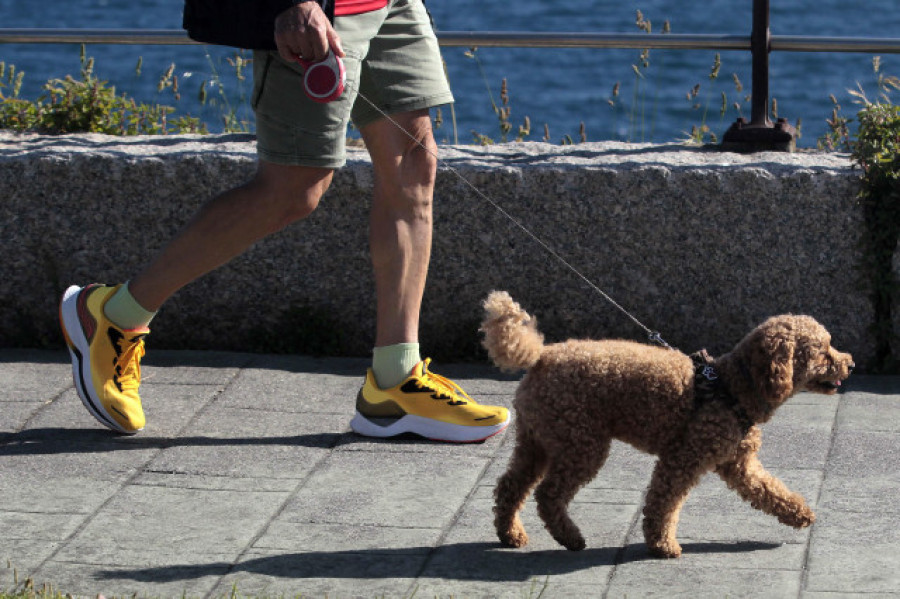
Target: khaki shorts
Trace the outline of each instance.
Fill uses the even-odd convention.
[[[254,52],[254,85],[252,105],[256,115],[258,158],[272,163],[330,168],[338,168],[344,165],[347,127],[350,118],[359,129],[383,117],[380,113],[393,114],[435,107],[452,102],[453,98],[445,74],[436,37],[422,0],[389,0],[387,8],[357,15],[335,17],[334,25],[344,48],[347,84],[341,98],[325,105],[308,99],[303,90],[301,65],[285,61],[275,52]],[[377,106],[378,111],[357,94],[357,90]]]

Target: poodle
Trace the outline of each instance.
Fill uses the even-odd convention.
[[[703,351],[690,357],[676,350],[623,340],[571,340],[546,346],[534,320],[506,292],[494,291],[485,299],[484,344],[492,361],[505,371],[528,370],[517,389],[514,402],[517,417],[516,446],[507,469],[495,488],[495,527],[503,545],[522,547],[529,541],[518,514],[534,486],[538,513],[553,538],[571,551],[585,548],[585,541],[566,509],[578,490],[595,476],[608,456],[613,438],[658,457],[643,508],[643,533],[650,553],[657,557],[679,557],[682,551],[675,535],[681,506],[702,475],[713,470],[746,501],[785,524],[801,529],[812,524],[816,517],[803,498],[765,470],[757,456],[762,440],[758,425],[768,421],[786,400],[801,390],[834,395],[855,366],[850,355],[832,348],[828,331],[808,315],[783,315],[770,318],[747,335],[733,350],[714,360]]]

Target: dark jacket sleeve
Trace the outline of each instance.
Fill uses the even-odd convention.
[[[334,15],[334,0],[185,0],[183,19],[183,26],[190,38],[200,42],[250,49],[272,50],[276,49],[274,38],[274,23],[278,14],[291,7],[304,1],[317,1],[333,23]]]

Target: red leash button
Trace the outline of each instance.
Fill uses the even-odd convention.
[[[330,50],[323,60],[316,62],[308,61],[298,57],[298,62],[304,67],[305,71],[303,82],[305,92],[309,98],[316,102],[327,103],[339,98],[344,90],[346,79],[346,71],[342,60]]]

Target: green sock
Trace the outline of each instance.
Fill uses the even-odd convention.
[[[146,328],[157,313],[148,311],[137,302],[131,294],[126,283],[119,288],[107,302],[104,306],[104,313],[109,320],[124,330],[130,330]]]
[[[378,386],[382,389],[387,389],[395,386],[407,378],[417,363],[421,361],[419,343],[402,343],[398,344],[374,348],[373,355],[372,367]]]

